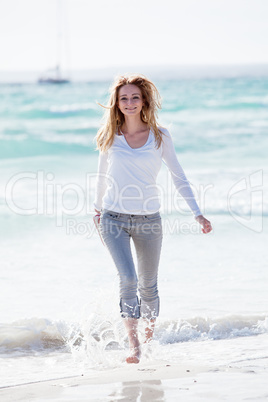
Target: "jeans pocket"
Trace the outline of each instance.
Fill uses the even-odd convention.
[[[119,216],[119,214],[113,213],[107,213],[107,217],[114,219],[117,219]]]
[[[159,213],[155,213],[157,214],[148,215],[144,216],[144,220],[147,222],[154,222],[161,221],[161,217]]]
[[[111,212],[108,211],[104,212],[102,216],[104,220],[105,218],[109,219],[117,219],[119,216],[119,214],[115,212]]]

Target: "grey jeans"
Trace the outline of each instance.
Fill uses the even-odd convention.
[[[162,227],[160,214],[158,212],[150,215],[132,215],[119,213],[107,210],[103,210],[100,219],[100,230],[103,240],[109,251],[117,268],[120,280],[120,303],[121,313],[123,317],[139,318],[140,316],[149,319],[155,319],[159,314],[159,300],[157,284],[158,269],[162,242]],[[137,259],[138,276],[137,276],[131,250],[130,239],[132,238],[136,251]],[[136,295],[139,290],[140,301]]]

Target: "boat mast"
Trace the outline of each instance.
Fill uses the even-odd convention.
[[[57,0],[57,35],[56,58],[57,62],[56,69],[56,73],[57,79],[60,79],[61,73],[61,65],[62,45],[62,15],[61,11],[62,9],[61,5],[61,0]]]
[[[67,47],[66,45],[66,41],[64,41],[66,34],[66,26],[65,22],[66,14],[63,15],[63,7],[62,0],[57,0],[56,7],[57,7],[56,14],[56,23],[57,25],[55,30],[56,36],[56,47],[54,51],[56,52],[55,56],[56,62],[56,66],[51,70],[47,70],[51,73],[39,78],[38,82],[42,84],[59,84],[68,83],[71,81],[67,77],[63,78],[61,69],[63,63],[64,66],[64,51]]]

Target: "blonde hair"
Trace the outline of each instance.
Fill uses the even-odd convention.
[[[119,89],[124,86],[129,84],[136,85],[141,91],[144,104],[142,108],[140,116],[142,121],[147,124],[149,128],[153,130],[158,149],[162,142],[162,131],[158,128],[157,117],[157,109],[161,109],[161,100],[160,95],[155,85],[151,81],[141,74],[132,74],[130,75],[125,75],[117,77],[110,89],[110,97],[107,106],[99,105],[107,109],[104,116],[104,124],[99,130],[96,137],[97,148],[102,151],[107,151],[113,143],[117,131],[123,124],[125,120],[124,114],[120,110],[117,105]]]

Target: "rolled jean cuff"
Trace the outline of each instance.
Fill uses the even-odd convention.
[[[136,298],[128,299],[120,299],[120,312],[122,317],[125,318],[134,318],[138,319],[140,316],[140,307],[138,299],[138,297],[134,297]]]
[[[149,320],[154,319],[156,319],[159,315],[159,308],[160,304],[159,297],[156,297],[158,298],[154,300],[149,302],[145,302],[143,299],[141,302],[140,311],[140,315],[141,317]]]

